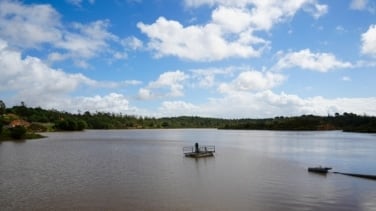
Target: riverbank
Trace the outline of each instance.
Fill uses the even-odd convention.
[[[18,142],[22,142],[29,139],[37,139],[44,138],[47,136],[40,135],[42,134],[34,133],[27,133],[21,137],[19,138],[15,138],[11,136],[9,132],[6,132],[2,131],[4,132],[0,134],[0,142],[11,142],[9,141]]]

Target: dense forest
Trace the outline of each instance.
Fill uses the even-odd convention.
[[[255,130],[337,130],[356,132],[376,132],[376,117],[362,115],[362,116],[351,113],[336,114],[326,116],[304,115],[297,117],[280,117],[261,119],[228,119],[212,118],[189,116],[157,118],[100,112],[92,113],[88,111],[76,114],[54,110],[48,110],[37,107],[36,108],[28,107],[22,102],[18,105],[8,108],[5,106],[4,102],[0,100],[0,135],[1,139],[12,138],[16,139],[25,137],[25,134],[35,134],[36,132],[53,131],[72,131],[88,129],[112,129],[175,128],[207,128],[230,129]]]

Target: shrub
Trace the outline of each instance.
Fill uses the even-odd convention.
[[[41,124],[36,123],[32,123],[28,128],[30,131],[37,132],[45,132],[47,131],[47,127]]]
[[[59,130],[73,131],[80,130],[85,130],[83,129],[87,128],[87,123],[83,120],[68,119],[66,120],[60,120],[55,123],[55,128]]]
[[[14,139],[22,139],[25,135],[27,131],[25,127],[21,126],[16,126],[12,128],[9,128],[10,134],[10,136]]]

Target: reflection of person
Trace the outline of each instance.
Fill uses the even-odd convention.
[[[199,151],[199,145],[196,141],[195,146],[195,152],[198,153]]]

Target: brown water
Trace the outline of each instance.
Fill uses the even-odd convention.
[[[368,134],[344,133],[338,131],[330,132],[284,132],[262,131],[241,131],[202,129],[180,129],[178,130],[89,130],[84,132],[64,133],[48,133],[48,138],[20,143],[4,142],[0,144],[0,210],[376,210],[376,181],[334,174],[322,175],[307,172],[307,166],[325,165],[332,166],[335,171],[376,174],[376,136]],[[216,157],[196,159],[183,157],[182,147],[192,145],[196,142],[216,146]]]

